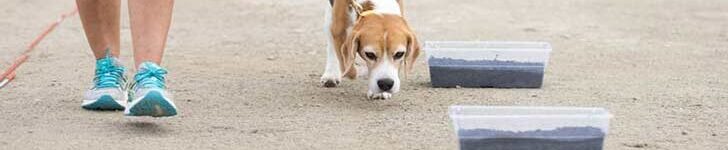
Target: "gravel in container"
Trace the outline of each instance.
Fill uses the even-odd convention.
[[[543,63],[535,63],[511,61],[486,60],[472,61],[448,58],[431,58],[428,60],[431,80],[433,87],[454,87],[458,86],[462,87],[503,88],[539,88],[542,86],[545,68]]]
[[[599,128],[591,127],[564,127],[553,130],[538,130],[517,132],[486,129],[476,129],[462,130],[458,131],[460,146],[460,150],[602,150],[604,138],[604,134]]]
[[[543,84],[545,70],[550,55],[551,47],[549,43],[545,42],[494,41],[427,41],[424,48],[427,55],[430,72],[431,82],[433,87],[442,87],[446,88],[453,87],[482,88],[540,88]]]

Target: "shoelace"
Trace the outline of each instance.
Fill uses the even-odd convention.
[[[140,69],[140,73],[139,71],[135,76],[136,83],[134,86],[138,87],[147,88],[166,88],[165,83],[165,76],[168,72],[164,69],[155,65],[145,65],[144,69]]]
[[[124,68],[119,66],[116,66],[111,58],[105,58],[103,59],[98,61],[96,69],[95,77],[94,82],[95,80],[95,84],[94,88],[98,88],[121,87],[121,84],[124,79],[123,78]]]

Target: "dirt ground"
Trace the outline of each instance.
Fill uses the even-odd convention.
[[[169,85],[181,113],[178,117],[163,119],[127,119],[119,112],[97,112],[80,109],[82,95],[91,85],[94,63],[77,16],[69,19],[41,43],[30,59],[19,71],[18,79],[0,92],[0,149],[139,149],[157,147],[164,149],[456,149],[457,141],[447,114],[447,107],[454,104],[481,105],[555,106],[590,106],[607,108],[614,115],[605,148],[611,150],[634,149],[728,149],[728,24],[728,0],[563,0],[555,1],[533,0],[461,0],[455,1],[433,0],[408,0],[405,15],[422,40],[503,40],[552,42],[553,49],[543,89],[431,89],[426,64],[421,58],[414,72],[406,79],[402,89],[391,101],[372,101],[366,99],[366,84],[363,80],[345,81],[341,87],[330,89],[320,87],[319,80],[325,61],[323,17],[326,0],[217,0],[213,1],[178,0],[163,66],[170,70]],[[43,27],[74,6],[71,0],[2,0],[0,8],[0,68],[4,68]],[[131,66],[130,33],[125,9],[122,30],[123,62]]]

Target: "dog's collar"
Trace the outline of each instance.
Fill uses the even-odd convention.
[[[361,17],[367,16],[370,15],[379,13],[373,10],[368,10],[363,12],[362,12],[358,15]]]
[[[373,14],[377,14],[379,13],[373,10],[369,10],[363,11],[364,7],[360,4],[355,1],[357,0],[351,0],[349,6],[358,14],[358,18],[359,18]]]

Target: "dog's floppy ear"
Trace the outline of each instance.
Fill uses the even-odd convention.
[[[418,56],[419,56],[421,49],[421,47],[416,36],[415,36],[413,32],[409,32],[407,44],[407,49],[405,53],[405,57],[404,61],[405,67],[405,74],[407,74],[407,72],[411,72]]]
[[[337,51],[338,53],[340,63],[340,67],[342,71],[343,76],[344,76],[351,79],[355,79],[357,75],[356,69],[353,69],[357,54],[358,54],[359,50],[359,41],[360,33],[356,31],[353,31],[345,40],[340,49],[340,50]]]

